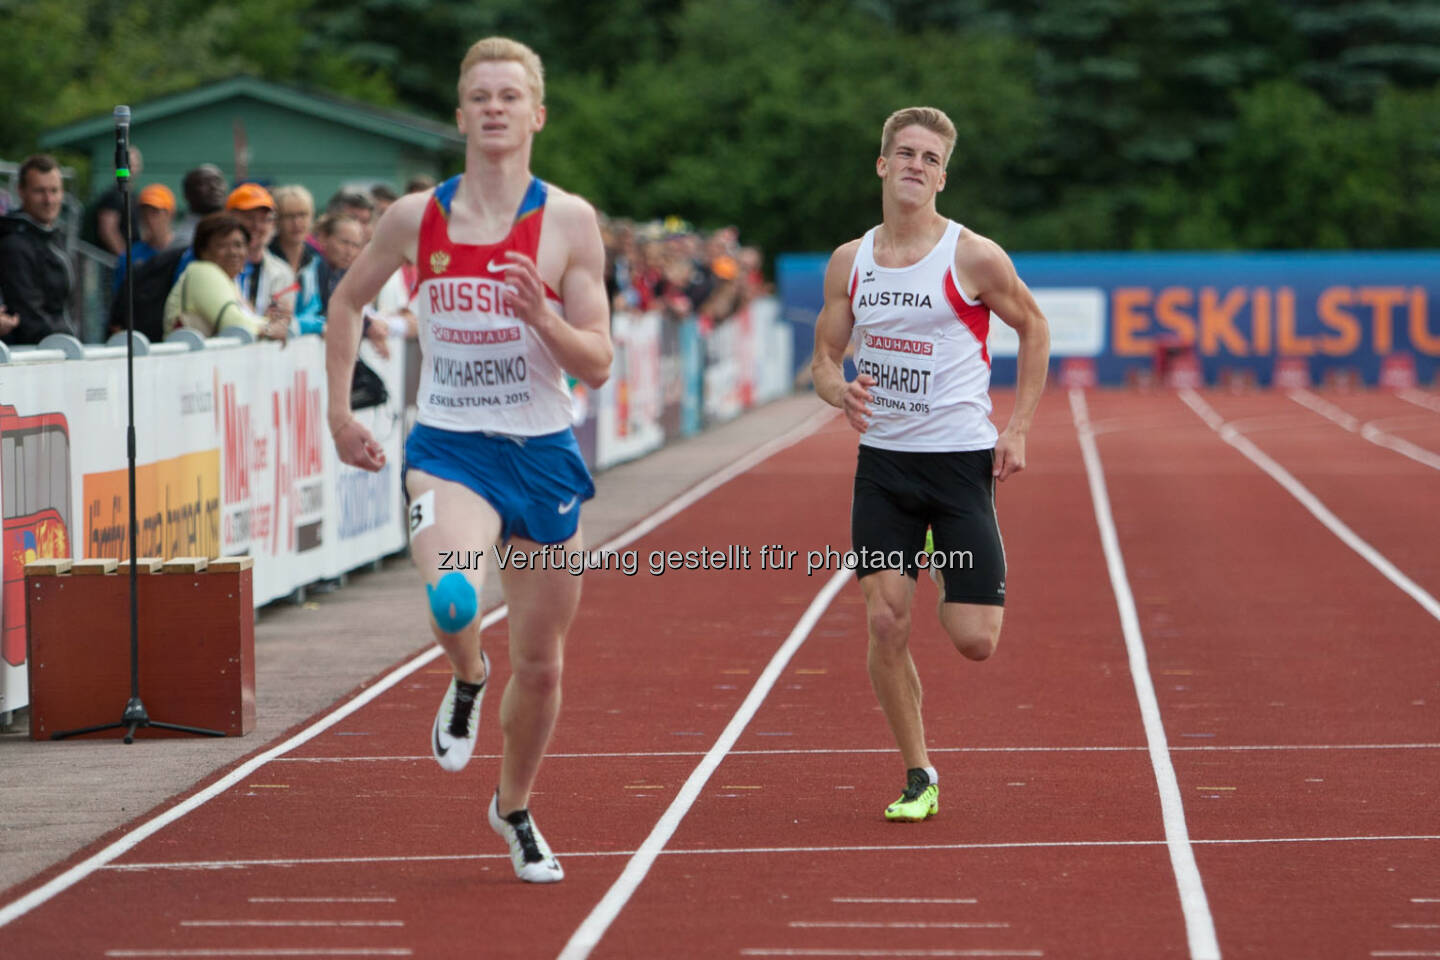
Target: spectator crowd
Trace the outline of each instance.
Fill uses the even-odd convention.
[[[341,189],[318,212],[312,194],[301,185],[266,186],[249,181],[230,186],[220,168],[206,163],[187,172],[182,183],[183,212],[176,196],[162,183],[149,183],[131,193],[131,237],[127,256],[123,197],[117,187],[104,192],[84,211],[82,236],[117,257],[111,287],[110,331],[125,329],[125,277],[132,275],[134,327],[155,342],[183,327],[209,337],[239,327],[258,339],[284,340],[300,334],[323,333],[330,295],[371,237],[373,225],[398,194],[382,183],[363,190]],[[704,330],[721,323],[767,290],[759,249],[740,246],[738,229],[728,226],[704,235],[674,217],[651,223],[602,218],[607,288],[615,312],[658,311],[673,321],[695,316]],[[0,218],[0,339],[10,346],[36,344],[53,332],[76,333],[77,325],[69,312],[77,274],[60,220],[64,197],[61,169],[52,157],[37,154],[22,162],[16,178],[19,209]],[[417,283],[414,269],[397,270],[366,312],[366,335],[385,356],[389,336],[416,337],[418,324],[410,307]],[[131,148],[131,175],[138,180],[144,166],[140,150]],[[433,180],[419,176],[406,185],[406,193],[433,188]]]

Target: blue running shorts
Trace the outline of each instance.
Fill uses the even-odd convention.
[[[554,433],[530,437],[488,433],[451,431],[416,423],[405,444],[404,470],[417,469],[439,478],[464,485],[487,501],[501,517],[501,543],[516,535],[544,545],[567,541],[578,530],[581,503],[594,497],[595,488],[572,431],[568,428]]]

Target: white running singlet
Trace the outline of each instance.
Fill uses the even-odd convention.
[[[858,441],[863,445],[897,451],[968,451],[994,448],[998,434],[990,419],[990,360],[986,346],[990,317],[989,307],[966,297],[954,274],[955,251],[962,226],[950,220],[943,237],[922,260],[904,269],[877,266],[873,252],[876,227],[866,233],[857,252],[849,286],[854,320],[852,339],[857,370],[872,377],[869,427]]]

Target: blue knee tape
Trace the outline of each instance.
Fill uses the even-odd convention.
[[[435,586],[425,585],[432,614],[437,624],[445,633],[458,633],[474,620],[478,610],[478,597],[475,590],[464,575],[458,572],[448,572]]]

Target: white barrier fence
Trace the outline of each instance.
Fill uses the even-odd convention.
[[[388,362],[364,346],[361,355],[382,377],[391,396],[386,405],[359,412],[386,450],[387,466],[375,475],[339,464],[329,437],[323,340],[307,335],[285,345],[216,339],[197,349],[166,343],[135,359],[136,490],[140,556],[253,556],[255,604],[261,605],[320,579],[334,577],[403,548],[407,540],[399,485],[403,442],[403,352],[397,342]],[[0,714],[28,704],[23,566],[29,559],[128,557],[127,391],[124,348],[86,348],[83,358],[27,361],[23,354],[0,366],[0,497],[3,501],[3,657],[0,661]]]

